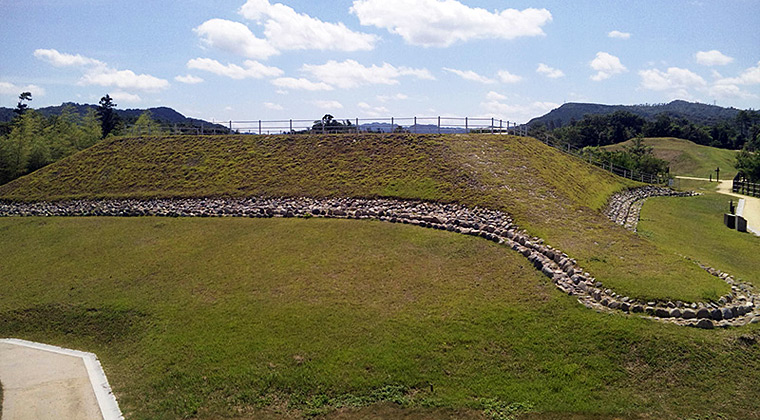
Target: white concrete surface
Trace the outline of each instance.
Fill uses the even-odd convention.
[[[121,420],[123,417],[100,364],[94,354],[15,339],[1,339],[0,344],[0,381],[3,387],[3,399],[2,420],[13,420],[69,419],[74,420]]]

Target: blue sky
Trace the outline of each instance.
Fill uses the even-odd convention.
[[[481,116],[523,122],[568,102],[591,102],[611,104],[661,103],[679,99],[743,108],[760,108],[760,0],[576,1],[534,0],[351,0],[325,1],[290,0],[154,1],[70,0],[0,0],[3,22],[0,28],[0,106],[14,107],[20,91],[33,91],[33,108],[65,102],[95,103],[108,92],[120,108],[171,107],[186,115],[216,121],[296,118],[315,119],[327,112],[341,118],[436,116]]]

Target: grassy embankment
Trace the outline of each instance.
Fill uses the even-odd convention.
[[[611,418],[758,418],[756,391],[760,385],[759,326],[720,331],[704,331],[618,315],[600,314],[582,307],[571,297],[561,294],[521,256],[480,238],[381,222],[310,219],[0,218],[3,292],[0,296],[0,334],[97,352],[125,414],[131,419],[294,417],[385,400],[417,411],[410,418],[481,418],[481,410],[496,407],[503,415],[528,409],[537,413],[565,413],[557,417],[538,415],[532,418]],[[328,418],[362,418],[378,414],[376,405],[358,411],[328,413]],[[388,415],[409,415],[403,410]]]
[[[455,202],[504,210],[512,214],[519,225],[574,257],[590,272],[610,287],[635,297],[693,301],[714,298],[729,290],[726,285],[685,260],[615,226],[598,212],[612,192],[633,184],[563,154],[532,139],[489,135],[418,136],[410,135],[384,136],[365,135],[361,136],[239,136],[215,137],[123,138],[101,144],[27,176],[0,187],[0,198],[31,200],[88,197],[205,196],[228,195],[391,197]]]
[[[759,418],[756,389],[760,386],[760,327],[709,332],[588,310],[557,290],[519,255],[487,241],[450,233],[376,222],[303,219],[6,218],[1,220],[0,334],[93,351],[100,357],[121,405],[130,418],[290,417],[327,412],[327,418],[498,418],[528,410],[536,412],[526,418],[666,418],[689,419]],[[185,196],[217,194],[241,195],[390,196],[460,202],[505,209],[515,215],[518,223],[575,256],[607,284],[625,278],[642,289],[710,293],[714,285],[669,248],[614,227],[595,211],[610,192],[623,186],[618,180],[530,140],[490,136],[415,137],[371,136],[359,138],[253,138],[118,140],[84,152],[0,189],[1,196],[34,199],[71,196]],[[697,280],[693,284],[679,283],[660,270],[669,264]]]
[[[644,144],[654,147],[653,152],[656,157],[670,162],[670,169],[672,175],[706,178],[715,177],[715,169],[719,167],[721,171],[720,179],[731,179],[738,173],[734,167],[736,151],[700,145],[687,140],[672,138],[644,138]],[[623,143],[604,147],[610,150],[618,150],[631,144],[631,140]]]
[[[707,191],[700,196],[671,199],[655,198],[648,200],[642,209],[641,218],[638,230],[639,234],[650,239],[675,253],[683,254],[716,268],[730,272],[738,278],[760,286],[760,259],[756,258],[760,250],[760,239],[753,235],[728,229],[724,226],[722,216],[728,209],[729,196]]]

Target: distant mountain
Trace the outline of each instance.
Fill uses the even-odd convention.
[[[658,114],[665,113],[674,117],[683,117],[693,123],[703,125],[712,125],[721,121],[734,119],[740,110],[735,108],[726,108],[718,106],[699,103],[694,103],[681,100],[677,100],[667,104],[645,105],[608,105],[584,103],[567,103],[540,117],[534,118],[528,122],[528,126],[541,123],[549,127],[560,127],[568,124],[573,120],[579,121],[586,115],[604,115],[611,114],[617,111],[627,111],[647,119],[654,119]]]
[[[220,124],[214,124],[204,120],[186,117],[172,108],[164,107],[157,107],[155,108],[148,108],[154,120],[160,123],[173,125],[174,124],[198,127],[202,125],[209,128],[214,127],[224,130],[225,126]],[[96,105],[69,102],[56,106],[52,106],[36,109],[34,110],[45,116],[60,115],[64,107],[69,107],[77,114],[81,116],[85,115],[89,109],[97,109]],[[116,113],[125,121],[130,122],[134,122],[147,109],[116,109]],[[0,107],[0,122],[6,122],[12,120],[15,115],[12,108],[8,108]]]

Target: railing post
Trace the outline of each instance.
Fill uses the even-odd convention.
[[[289,127],[290,133],[293,133],[293,123],[291,118],[289,121]]]
[[[259,135],[263,134],[262,133],[262,124],[261,120],[258,120],[258,127]]]
[[[204,135],[204,125],[205,124],[201,123],[200,132],[201,130],[201,135]]]
[[[417,118],[415,115],[414,120],[414,127],[413,131],[416,135],[417,129]]]
[[[438,120],[437,127],[438,134],[441,134],[441,118],[442,117],[438,116]]]
[[[503,122],[500,118],[499,122],[500,122],[499,132],[502,133],[503,129]]]
[[[492,118],[491,121],[491,131],[490,129],[491,134],[494,134],[494,118]]]
[[[355,120],[356,133],[358,134],[359,132],[359,121],[358,116]]]
[[[394,117],[391,117],[391,133],[395,132],[394,121]]]
[[[468,123],[468,117],[465,117],[465,126],[466,132],[469,132]]]

